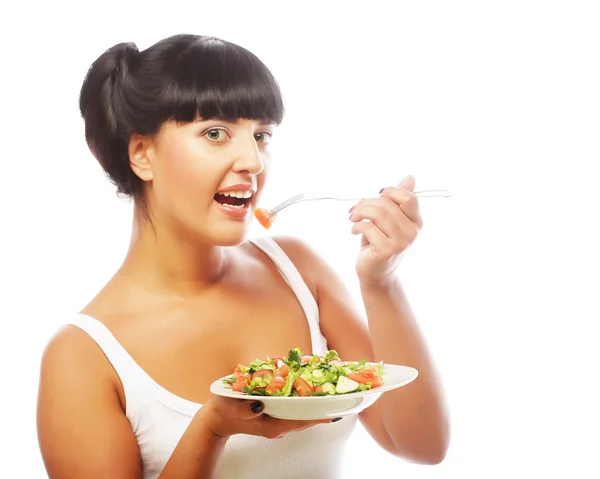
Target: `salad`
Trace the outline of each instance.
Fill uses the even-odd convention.
[[[339,395],[370,390],[379,387],[383,384],[383,363],[372,364],[365,359],[358,362],[345,362],[341,360],[335,350],[328,350],[325,356],[311,355],[303,355],[299,347],[289,351],[289,357],[267,358],[263,361],[258,359],[246,366],[241,364],[237,366],[233,374],[223,379],[223,383],[232,387],[232,390],[250,395],[271,396],[318,396]]]

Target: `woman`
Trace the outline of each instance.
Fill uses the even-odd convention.
[[[210,37],[180,35],[164,39],[141,53],[133,44],[119,44],[103,53],[91,67],[82,86],[80,103],[88,146],[120,193],[133,197],[135,221],[128,253],[120,269],[95,298],[51,339],[42,358],[38,406],[38,435],[45,465],[51,479],[78,478],[292,478],[332,478],[339,475],[341,449],[356,423],[356,416],[337,421],[283,421],[265,416],[260,403],[211,396],[209,383],[257,357],[282,356],[295,347],[321,355],[327,348],[337,350],[342,358],[374,360],[413,366],[421,373],[412,384],[386,394],[359,416],[365,428],[384,449],[410,461],[432,464],[442,461],[449,441],[447,420],[434,369],[394,271],[402,253],[415,238],[422,223],[411,177],[382,191],[380,197],[361,201],[351,210],[352,232],[364,238],[356,266],[368,318],[368,328],[353,309],[341,282],[316,254],[292,238],[244,240],[270,164],[269,142],[283,116],[283,101],[272,74],[253,54],[238,46]]]

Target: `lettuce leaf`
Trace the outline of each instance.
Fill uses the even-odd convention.
[[[334,350],[328,350],[324,357],[324,361],[328,361],[336,359],[339,359],[339,357],[338,353]]]
[[[297,371],[290,371],[286,379],[286,382],[284,386],[281,391],[281,396],[288,396],[292,393],[293,384],[297,377],[302,373],[302,369],[301,369]]]
[[[272,377],[267,376],[266,378],[259,377],[253,378],[247,386],[249,389],[264,388],[271,382],[272,378]]]

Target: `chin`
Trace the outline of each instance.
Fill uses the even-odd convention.
[[[237,246],[245,241],[248,233],[246,225],[240,224],[233,227],[223,228],[212,228],[210,232],[209,239],[211,243],[217,246]]]

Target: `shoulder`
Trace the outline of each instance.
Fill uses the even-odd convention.
[[[98,347],[91,337],[87,333],[77,326],[70,324],[65,324],[50,338],[45,347],[42,357],[42,363],[58,363],[67,362],[76,359],[89,359],[93,360],[98,358]]]
[[[85,332],[75,325],[67,324],[59,329],[48,341],[43,352],[42,359],[42,365],[48,367],[55,367],[68,363],[77,359],[94,358],[92,344],[93,340]]]
[[[38,439],[43,460],[50,477],[56,477],[68,470],[71,477],[140,477],[140,455],[136,440],[111,377],[110,367],[101,350],[84,331],[73,325],[61,327],[48,342],[42,356],[38,391],[37,412],[37,423]],[[107,457],[114,458],[114,461],[106,461]]]
[[[315,249],[306,242],[298,238],[290,236],[274,236],[272,238],[290,259],[294,264],[303,276],[314,277],[326,266],[323,258],[319,255]]]
[[[283,236],[269,236],[281,249],[290,260],[298,271],[306,284],[318,303],[319,303],[319,297],[328,295],[330,290],[336,290],[343,289],[343,284],[339,275],[315,248],[297,237]]]
[[[323,262],[318,255],[307,243],[295,237],[289,236],[269,236],[260,238],[260,240],[269,239],[275,242],[299,272],[302,278],[313,294],[316,300],[316,280],[318,276],[319,265]],[[254,247],[244,248],[253,258],[261,263],[269,262],[267,259],[266,254],[258,245],[254,245],[252,241],[247,242]]]
[[[317,298],[320,290],[321,292],[328,284],[337,283],[337,276],[335,272],[322,256],[310,245],[306,242],[295,237],[289,236],[278,236],[272,238],[281,248],[294,264],[309,287]]]
[[[274,236],[273,239],[294,263],[299,263],[299,266],[310,269],[310,265],[315,261],[321,261],[321,259],[314,249],[306,242],[295,237],[291,236]]]
[[[53,389],[61,388],[66,392],[75,392],[83,389],[110,394],[116,392],[115,374],[102,351],[92,338],[84,331],[77,326],[68,324],[61,327],[49,340],[46,345],[41,358],[40,373],[42,382]]]

